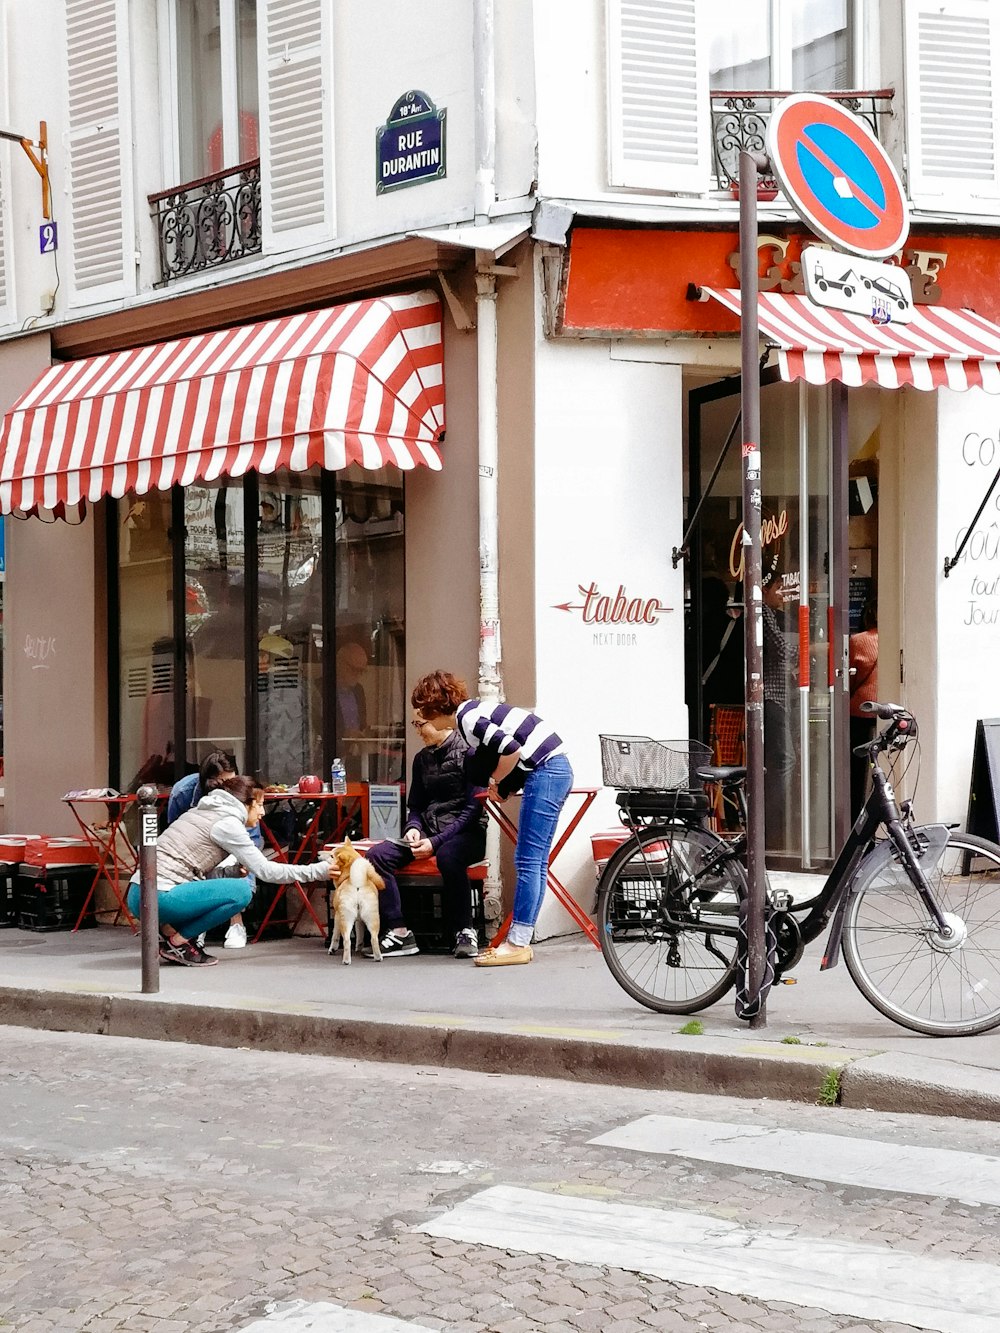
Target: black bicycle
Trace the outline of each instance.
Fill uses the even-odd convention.
[[[897,802],[893,784],[906,749],[918,738],[917,722],[905,708],[892,704],[864,705],[889,725],[857,752],[867,755],[873,780],[870,793],[821,890],[806,902],[792,903],[789,895],[767,890],[776,982],[798,962],[805,946],[830,928],[821,968],[836,966],[841,951],[852,979],[866,999],[885,1016],[913,1031],[939,1036],[973,1035],[1000,1025],[1000,846],[943,825],[916,826],[910,801]],[[602,950],[613,976],[633,999],[658,1012],[689,1015],[720,1000],[737,982],[741,906],[746,901],[745,833],[726,839],[706,827],[710,806],[704,783],[714,784],[745,821],[744,768],[711,767],[707,748],[694,742],[657,742],[644,737],[601,736],[605,785],[619,788],[618,806],[631,835],[611,856],[599,880],[597,911]]]

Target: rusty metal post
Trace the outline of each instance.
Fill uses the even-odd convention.
[[[145,994],[159,993],[159,921],[157,879],[158,789],[152,785],[143,785],[137,792],[139,807],[140,932],[142,980],[140,990]]]
[[[758,244],[757,199],[759,155],[741,152],[739,160],[741,317],[741,413],[742,417],[744,605],[746,679],[747,849],[748,889],[748,994],[751,1000],[759,995],[766,967],[765,921],[764,733],[763,634],[761,527],[762,474],[761,470],[758,299]],[[752,1028],[766,1027],[765,1005],[749,1023]]]

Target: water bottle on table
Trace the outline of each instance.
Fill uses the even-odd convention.
[[[334,758],[331,768],[331,785],[330,789],[332,794],[342,796],[347,794],[347,781],[346,768],[342,758]]]

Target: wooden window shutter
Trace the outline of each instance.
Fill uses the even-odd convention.
[[[265,0],[262,99],[262,192],[264,215],[264,247],[266,252],[284,250],[331,237],[335,228],[334,216],[332,42],[333,7],[325,0]]]
[[[904,7],[906,30],[906,102],[909,192],[915,204],[956,212],[995,212],[1000,190],[1000,95],[996,86],[1000,73],[1000,15],[993,0],[913,0]]]
[[[710,188],[710,140],[707,65],[698,31],[695,0],[607,0],[609,185],[684,193],[703,193]]]
[[[73,305],[88,304],[128,293],[134,288],[134,233],[130,183],[126,166],[129,143],[126,6],[119,0],[65,0],[68,71],[68,139]]]
[[[10,200],[13,192],[13,152],[22,153],[21,147],[0,140],[0,326],[15,322],[13,283],[13,259],[11,251],[12,230],[9,215]],[[7,45],[4,12],[0,10],[0,123],[4,126],[10,125],[7,97]],[[25,162],[31,178],[26,176],[27,188],[35,188],[34,182],[38,179],[29,164]],[[2,188],[3,182],[10,183],[8,188]]]

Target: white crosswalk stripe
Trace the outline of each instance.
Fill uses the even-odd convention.
[[[239,1333],[405,1333],[433,1333],[427,1326],[394,1318],[341,1307],[327,1302],[290,1301],[282,1303],[264,1317],[243,1328]]]
[[[995,1333],[1000,1326],[1000,1268],[988,1263],[921,1254],[891,1246],[809,1234],[803,1226],[785,1223],[768,1212],[761,1226],[710,1215],[500,1186],[479,1193],[416,1230],[460,1241],[620,1269],[770,1302],[779,1301],[875,1321],[906,1323],[947,1333]],[[867,1190],[912,1194],[1000,1207],[1000,1157],[779,1128],[753,1123],[726,1123],[652,1114],[591,1139],[592,1144],[620,1150],[682,1158]]]
[[[650,1115],[590,1140],[594,1144],[650,1154],[669,1155],[864,1188],[925,1195],[1000,1206],[1000,1157],[942,1149],[929,1149],[836,1135],[802,1132],[758,1125],[703,1121],[660,1115]]]
[[[502,1186],[485,1190],[415,1230],[464,1242],[551,1256],[568,1262],[615,1267],[678,1283],[691,1284],[770,1302],[780,1301],[870,1320],[910,1324],[942,1333],[997,1333],[1000,1302],[1000,1270],[991,1265],[905,1253],[889,1246],[840,1242],[803,1234],[798,1227],[752,1227],[697,1213],[635,1206]]]

